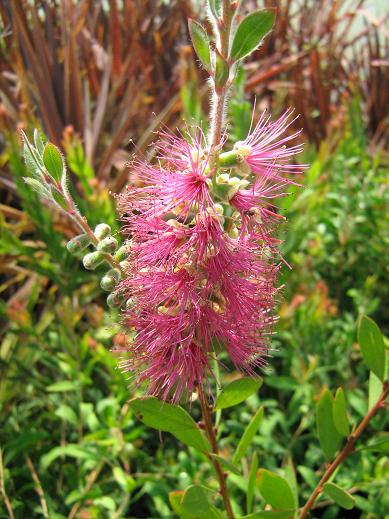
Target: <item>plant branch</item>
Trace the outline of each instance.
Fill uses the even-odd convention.
[[[389,393],[389,382],[385,382],[382,392],[377,402],[369,411],[349,437],[343,449],[339,453],[331,464],[327,468],[324,474],[299,514],[298,519],[305,519],[314,505],[317,498],[323,490],[324,484],[328,481],[335,471],[354,450],[355,444],[371,420],[381,408],[385,407],[385,401]]]
[[[210,442],[213,453],[217,455],[219,453],[215,431],[213,426],[211,414],[207,399],[204,393],[203,387],[199,384],[198,391],[203,420],[205,427],[206,433]],[[227,486],[227,477],[220,464],[216,459],[209,457],[209,458],[213,465],[219,481],[220,487],[220,492],[222,496],[228,519],[234,519],[234,517],[232,509]]]
[[[25,456],[26,463],[28,467],[34,482],[35,489],[39,497],[42,509],[42,513],[45,518],[49,518],[49,512],[48,507],[43,488],[41,483],[37,472],[30,457],[29,456]]]

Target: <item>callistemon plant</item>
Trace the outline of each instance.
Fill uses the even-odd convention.
[[[210,461],[218,482],[218,487],[193,484],[185,490],[170,493],[170,504],[176,514],[184,519],[236,517],[257,518],[305,518],[322,492],[346,508],[353,506],[353,497],[329,480],[339,466],[352,451],[355,443],[371,419],[383,405],[389,391],[382,338],[376,325],[367,318],[361,319],[360,342],[365,361],[372,372],[371,404],[367,415],[350,435],[343,391],[339,388],[334,399],[328,390],[324,391],[317,404],[317,423],[320,443],[329,465],[305,505],[299,510],[294,480],[263,468],[259,469],[257,456],[253,456],[250,468],[244,464],[247,484],[246,516],[242,516],[242,505],[230,498],[227,476],[232,473],[240,475],[239,464],[244,457],[263,417],[263,408],[258,409],[245,430],[230,460],[220,456],[218,443],[220,431],[213,423],[212,412],[216,411],[218,425],[222,409],[241,403],[261,386],[260,369],[269,360],[278,292],[277,275],[284,261],[279,252],[278,226],[285,220],[277,208],[277,199],[287,194],[291,184],[298,184],[304,168],[296,156],[302,151],[299,132],[291,129],[296,117],[290,108],[277,119],[266,113],[258,114],[254,108],[250,129],[245,140],[230,142],[226,116],[228,96],[240,62],[259,46],[272,27],[276,15],[270,10],[259,10],[245,16],[238,13],[238,2],[229,0],[208,0],[208,12],[213,32],[211,37],[197,21],[189,20],[189,29],[198,58],[210,77],[211,105],[208,135],[200,127],[187,127],[180,132],[161,131],[154,146],[156,157],[151,163],[136,158],[131,165],[138,184],[128,186],[125,193],[118,196],[124,242],[121,247],[104,221],[92,230],[74,202],[68,187],[68,177],[63,157],[53,144],[44,142],[36,130],[32,144],[23,133],[25,159],[31,176],[25,180],[39,195],[73,220],[81,232],[66,245],[70,253],[82,255],[85,268],[104,270],[100,286],[109,293],[108,304],[121,310],[121,321],[128,343],[120,349],[120,367],[145,395],[130,400],[129,406],[136,416],[147,425],[170,433]],[[244,374],[221,389],[218,362],[226,368]],[[178,403],[190,402],[191,408],[200,403],[201,421],[196,423]],[[252,513],[255,481],[267,508],[263,511]],[[343,436],[348,439],[337,455]]]

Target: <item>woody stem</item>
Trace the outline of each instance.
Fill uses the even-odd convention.
[[[209,404],[202,385],[199,385],[198,392],[202,415],[206,433],[212,448],[212,453],[217,455],[219,453],[215,431],[212,420]],[[227,484],[227,476],[220,464],[215,458],[209,457],[213,465],[220,484],[220,493],[223,499],[228,519],[234,519],[234,517],[232,509]]]

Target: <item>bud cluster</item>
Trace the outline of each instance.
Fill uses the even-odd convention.
[[[25,182],[42,198],[72,219],[83,232],[70,240],[66,246],[69,253],[76,255],[84,254],[82,261],[85,269],[92,270],[105,263],[111,268],[103,277],[101,281],[101,288],[110,293],[107,300],[109,307],[121,306],[126,300],[116,288],[121,279],[126,266],[127,249],[125,245],[120,247],[116,238],[112,236],[110,226],[105,223],[98,224],[93,232],[79,212],[68,189],[68,177],[64,159],[58,148],[50,142],[45,143],[37,130],[35,130],[33,144],[29,141],[24,132],[21,132],[24,148],[24,157],[28,172],[31,176],[24,178]],[[92,247],[94,251],[88,251]]]
[[[99,266],[105,263],[112,267],[113,261],[117,265],[107,271],[103,276],[100,283],[101,288],[109,294],[107,298],[107,303],[109,307],[120,307],[125,303],[125,299],[121,291],[117,289],[118,285],[122,278],[123,272],[127,265],[126,259],[127,255],[127,246],[123,244],[120,248],[116,238],[111,235],[111,228],[107,223],[102,223],[97,225],[93,233],[94,239],[93,241],[88,234],[81,234],[71,239],[67,244],[67,251],[78,256],[80,252],[84,252],[89,246],[93,246],[95,250],[84,255],[82,260],[84,267],[88,270],[94,270]]]

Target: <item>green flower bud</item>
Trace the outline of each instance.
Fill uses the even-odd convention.
[[[107,305],[111,308],[120,307],[123,302],[124,298],[123,295],[118,292],[113,292],[115,293],[111,293],[107,298]]]
[[[118,282],[120,281],[121,275],[120,271],[117,269],[110,269],[104,276],[101,280],[100,284],[102,289],[109,292],[112,292],[115,288]]]
[[[101,240],[111,235],[111,229],[109,225],[104,223],[101,224],[98,224],[95,229],[94,232],[95,235],[98,240]]]
[[[71,254],[75,254],[82,251],[88,247],[90,245],[91,241],[88,235],[86,234],[82,234],[77,236],[76,236],[69,241],[66,245],[67,250]]]
[[[127,255],[127,247],[126,245],[122,245],[117,251],[114,255],[114,259],[115,261],[120,262],[126,259]]]
[[[97,244],[97,250],[101,250],[102,251],[111,253],[115,252],[118,246],[118,242],[117,241],[114,237],[110,236],[105,238]]]
[[[86,254],[83,259],[83,264],[85,268],[89,270],[93,270],[104,261],[104,255],[101,251],[96,251]]]

